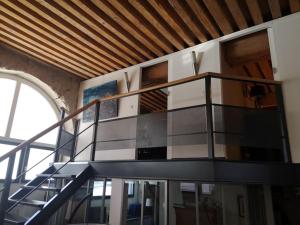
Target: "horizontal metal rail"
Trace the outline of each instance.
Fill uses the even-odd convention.
[[[82,107],[63,119],[54,124],[28,140],[23,142],[15,148],[9,152],[0,157],[0,162],[4,160],[23,148],[27,146],[35,141],[39,138],[73,118],[80,113],[93,106],[98,102],[108,101],[128,97],[160,89],[162,89],[183,84],[202,79],[206,77],[238,81],[242,81],[249,82],[267,84],[273,84],[271,85],[281,84],[281,81],[274,81],[270,80],[253,78],[237,76],[207,72],[205,73],[199,74],[181,79],[158,85],[146,88],[141,89],[127,93],[120,94],[109,97],[94,100],[87,104]]]

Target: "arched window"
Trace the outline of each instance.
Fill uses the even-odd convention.
[[[54,123],[58,121],[58,116],[59,112],[56,106],[45,92],[36,85],[20,77],[11,75],[0,74],[0,156],[11,150],[23,141],[28,139],[37,134]],[[21,156],[25,160],[25,167],[29,168],[44,157],[53,151],[57,136],[57,132],[56,130],[42,137],[26,151],[19,151],[16,158],[13,176],[15,178],[21,167],[20,158]],[[53,157],[49,157],[49,158],[26,175],[26,179],[30,179],[49,166],[49,163],[53,161]],[[4,179],[8,160],[0,163],[0,179]]]

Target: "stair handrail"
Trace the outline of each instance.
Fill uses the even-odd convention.
[[[23,142],[7,153],[0,157],[0,162],[8,158],[16,153],[20,150],[29,145],[44,135],[58,127],[62,125],[66,122],[73,118],[82,112],[94,105],[98,102],[100,102],[100,100],[98,99],[96,99],[85,105],[81,108],[72,113],[68,116],[52,125],[46,129],[29,139]]]
[[[215,78],[225,79],[230,80],[245,81],[261,83],[266,84],[281,84],[281,81],[276,81],[264,79],[257,78],[245,77],[233,75],[222,74],[210,72],[206,72],[204,73],[195,75],[162,84],[157,85],[150,87],[144,88],[126,93],[119,94],[112,96],[105,97],[100,99],[96,99],[85,105],[81,108],[72,113],[68,116],[49,127],[26,141],[23,142],[7,153],[0,157],[0,162],[8,158],[14,154],[18,151],[32,143],[47,133],[60,126],[80,113],[84,111],[94,105],[98,102],[100,103],[105,101],[114,100],[135,95],[141,94],[146,92],[150,92],[158,89],[162,89],[198,80],[202,79],[208,76]]]

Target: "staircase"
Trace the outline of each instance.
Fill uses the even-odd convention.
[[[64,164],[60,163],[55,163],[42,173],[37,175],[37,177],[26,184],[8,198],[8,208],[5,215],[4,224],[8,225],[12,224],[17,225],[41,225],[48,221],[51,216],[62,206],[62,203],[66,202],[79,188],[93,176],[93,172],[88,163],[70,163],[66,166],[63,167]],[[33,214],[27,218],[19,216],[17,212],[21,206],[24,211],[24,207],[34,208]],[[43,196],[45,198],[41,200],[32,199],[36,192],[45,192]]]

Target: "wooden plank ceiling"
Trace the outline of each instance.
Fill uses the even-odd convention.
[[[0,0],[0,43],[4,43],[41,60],[70,72],[86,79],[100,75],[136,64],[177,51],[245,28],[300,11],[300,0],[5,0],[4,0]]]

